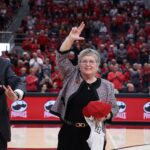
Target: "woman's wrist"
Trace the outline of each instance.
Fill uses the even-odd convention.
[[[70,35],[69,35],[66,37],[67,39],[68,40],[73,43],[74,43],[75,39],[72,39],[74,38]]]
[[[71,36],[67,36],[63,43],[62,44],[60,48],[60,52],[62,52],[69,51],[71,48],[74,42],[74,40]]]

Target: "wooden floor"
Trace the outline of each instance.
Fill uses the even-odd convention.
[[[12,138],[11,142],[9,142],[8,146],[8,150],[54,150],[56,149],[57,141],[57,135],[59,131],[59,125],[28,125],[25,124],[21,125],[12,125],[11,128],[12,134]],[[135,126],[137,127],[131,126],[130,127],[124,126],[111,126],[107,128],[107,137],[108,141],[107,146],[107,150],[150,150],[150,126]]]

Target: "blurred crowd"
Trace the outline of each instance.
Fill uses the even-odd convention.
[[[13,65],[14,70],[22,79],[26,84],[27,91],[32,92],[53,92],[58,93],[62,86],[63,78],[56,66],[55,57],[55,53],[64,39],[68,34],[72,26],[79,25],[83,20],[86,25],[83,34],[85,41],[76,41],[71,50],[68,56],[73,65],[77,65],[77,57],[80,51],[85,48],[90,47],[98,51],[101,57],[101,64],[99,68],[98,76],[107,79],[112,82],[115,88],[115,93],[135,93],[137,92],[150,93],[150,9],[146,8],[142,0],[65,0],[61,1],[47,0],[29,0],[30,13],[22,22],[17,31],[17,42],[20,42],[23,50],[24,51],[14,50],[10,53],[4,52],[1,56],[9,58]]]
[[[1,0],[0,3],[0,31],[2,31],[6,29],[11,23],[13,20],[13,18],[16,14],[18,10],[21,6],[21,4],[22,0]]]

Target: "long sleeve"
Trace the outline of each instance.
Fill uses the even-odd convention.
[[[74,69],[74,67],[71,62],[68,58],[68,53],[62,53],[56,52],[56,60],[57,66],[59,70],[62,74],[64,78],[68,78],[67,77]]]

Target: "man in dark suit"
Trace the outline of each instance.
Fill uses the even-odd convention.
[[[12,100],[20,100],[24,97],[25,87],[24,83],[21,80],[14,72],[11,67],[11,64],[9,60],[4,58],[0,58],[0,150],[7,150],[7,142],[10,141],[11,137],[9,114],[9,111],[7,103],[7,97]]]

